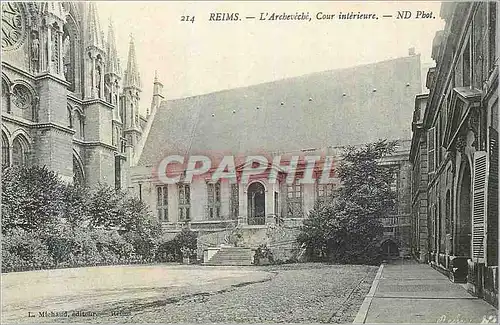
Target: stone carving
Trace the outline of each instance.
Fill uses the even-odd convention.
[[[455,146],[457,151],[463,154],[465,152],[466,142],[466,137],[462,135],[463,136],[461,136],[457,138]]]
[[[24,24],[24,20],[23,13],[21,8],[22,4],[13,2],[3,2],[1,6],[2,6],[2,35],[1,46],[3,50],[10,50],[15,48],[23,42],[25,29]]]
[[[32,100],[31,95],[28,89],[25,87],[21,85],[16,85],[13,90],[12,93],[12,101],[15,106],[21,109],[26,109],[30,108],[32,104]]]
[[[71,47],[71,43],[69,35],[64,36],[63,44],[63,48],[62,46],[63,52],[63,70],[66,81],[70,81],[72,77],[72,68]]]
[[[54,68],[54,72],[59,73],[60,69],[59,62],[59,50],[60,46],[59,41],[59,34],[56,28],[54,28],[53,31],[51,45],[51,60],[53,63]]]

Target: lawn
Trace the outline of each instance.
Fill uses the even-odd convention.
[[[377,266],[331,265],[306,263],[261,267],[217,267],[174,265],[120,266],[38,271],[2,274],[2,323],[16,323],[67,322],[90,323],[128,322],[141,323],[156,322],[165,323],[188,322],[320,322],[343,323],[352,322],[374,278]]]

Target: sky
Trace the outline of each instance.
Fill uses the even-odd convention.
[[[143,86],[141,101],[141,111],[145,112],[146,106],[150,107],[155,69],[164,86],[163,93],[166,99],[175,99],[317,72],[376,62],[408,55],[409,48],[413,47],[422,56],[422,63],[432,63],[431,54],[432,42],[435,32],[444,28],[444,21],[439,18],[440,2],[339,2],[316,2],[226,1],[222,2],[126,1],[98,1],[97,6],[103,30],[106,38],[110,17],[114,24],[118,50],[123,71],[125,70],[130,37],[131,33],[135,40],[137,61]],[[317,12],[335,14],[353,12],[378,14],[379,20],[315,20]],[[274,13],[281,14],[309,13],[312,21],[259,21],[260,13]],[[210,13],[239,13],[240,21],[209,21]],[[406,20],[396,19],[397,11],[409,10],[413,17]],[[418,11],[432,12],[434,18],[418,19],[414,18]],[[181,16],[194,16],[194,22],[181,21]],[[245,19],[253,15],[257,19]],[[393,15],[386,18],[381,15]]]

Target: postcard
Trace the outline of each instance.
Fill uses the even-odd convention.
[[[388,323],[497,323],[498,306],[498,2],[286,1],[114,1],[24,2],[4,1],[2,7],[2,83],[1,258],[2,323]]]

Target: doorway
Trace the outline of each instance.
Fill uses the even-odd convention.
[[[383,242],[381,246],[382,252],[385,258],[389,259],[391,258],[395,258],[399,257],[399,250],[398,246],[395,242],[390,239],[388,239]]]
[[[457,247],[456,254],[459,256],[470,257],[471,251],[471,180],[471,173],[469,163],[465,161],[461,177],[459,189],[458,211],[457,232]]]
[[[262,183],[258,182],[253,182],[248,188],[247,194],[248,200],[248,225],[265,225],[265,189]]]

